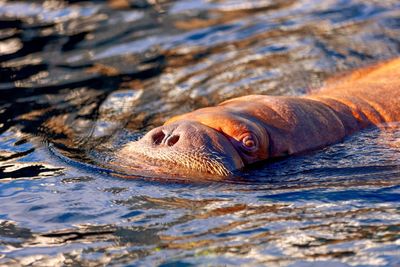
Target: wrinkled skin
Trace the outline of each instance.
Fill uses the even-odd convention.
[[[217,106],[201,109],[169,119],[163,126],[153,129],[138,141],[129,143],[115,153],[116,157],[115,164],[128,168],[132,165],[142,165],[144,170],[169,174],[208,175],[224,177],[245,166],[262,160],[289,155],[320,148],[339,141],[349,134],[366,127],[387,122],[400,121],[400,59],[396,59],[356,71],[346,76],[336,78],[318,92],[302,97],[268,96],[254,95],[237,98],[224,102]]]

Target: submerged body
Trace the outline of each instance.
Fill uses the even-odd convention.
[[[163,125],[150,131],[141,140],[126,144],[121,150],[117,151],[115,164],[122,165],[126,168],[133,164],[144,161],[155,172],[171,174],[207,174],[219,176],[229,176],[236,170],[253,163],[271,158],[286,156],[320,148],[340,141],[346,136],[366,127],[388,122],[400,121],[400,58],[355,71],[350,74],[329,82],[327,86],[315,93],[300,97],[252,95],[241,97],[226,101],[216,106],[201,109],[172,118]]]

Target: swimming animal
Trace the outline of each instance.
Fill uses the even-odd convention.
[[[150,131],[139,140],[127,144],[115,152],[116,164],[126,167],[143,164],[143,169],[153,172],[176,174],[228,176],[247,165],[268,159],[291,155],[313,150],[338,142],[345,137],[369,126],[378,126],[383,123],[400,121],[400,58],[397,58],[354,71],[349,74],[330,79],[324,87],[307,95],[298,97],[288,96],[250,95],[228,100],[214,107],[201,108],[192,112],[171,118],[165,124]]]

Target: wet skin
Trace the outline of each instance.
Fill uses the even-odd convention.
[[[186,174],[191,175],[210,175],[224,177],[245,166],[263,160],[295,154],[320,148],[338,142],[348,135],[369,126],[378,126],[383,123],[400,121],[400,58],[355,71],[345,76],[337,77],[327,82],[327,86],[317,92],[300,97],[253,95],[241,97],[226,101],[214,107],[209,107],[171,118],[163,126],[153,129],[138,141],[129,143],[115,153],[115,164],[128,168],[133,165],[142,165],[143,170],[174,175]]]

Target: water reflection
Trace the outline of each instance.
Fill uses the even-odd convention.
[[[399,124],[391,125],[386,132],[369,129],[321,151],[253,166],[242,172],[237,179],[227,182],[198,183],[132,176],[126,179],[104,167],[110,152],[172,116],[241,95],[252,94],[299,95],[316,88],[334,73],[399,55],[400,6],[398,1],[309,1],[140,1],[114,0],[110,1],[0,1],[0,233],[0,265],[104,265],[108,264],[137,265],[280,265],[307,266],[312,262],[318,265],[396,265],[400,264],[398,235],[399,229],[400,135]]]

